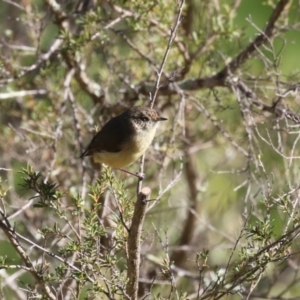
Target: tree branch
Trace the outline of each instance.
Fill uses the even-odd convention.
[[[251,57],[256,50],[273,36],[275,25],[287,5],[291,0],[280,0],[275,8],[272,13],[263,32],[256,37],[245,49],[241,52],[227,65],[215,76],[225,78],[230,74],[235,72],[245,61]]]
[[[151,188],[145,187],[144,186],[138,195],[133,216],[128,239],[128,268],[127,273],[128,281],[126,289],[126,293],[129,295],[130,299],[134,300],[138,298],[138,290],[139,272],[140,260],[141,236],[142,228],[146,212],[147,200],[149,200],[151,192]]]
[[[179,250],[181,247],[179,246],[186,246],[190,244],[194,234],[196,226],[196,217],[193,211],[197,211],[198,195],[197,182],[199,179],[198,173],[195,167],[195,163],[193,161],[192,156],[186,148],[185,155],[186,161],[184,165],[185,175],[189,190],[189,204],[187,208],[187,214],[184,222],[182,231],[178,242]],[[170,260],[173,261],[176,266],[182,266],[186,261],[186,251],[178,250],[174,250]],[[187,127],[186,134],[187,138],[189,138],[189,131]]]
[[[101,86],[89,78],[85,70],[85,66],[84,66],[76,60],[72,54],[67,51],[63,52],[64,58],[70,69],[75,68],[75,77],[78,83],[92,98],[97,99],[101,98],[103,96],[103,92]],[[67,16],[64,12],[59,4],[54,0],[46,0],[46,2],[55,16],[58,25],[61,30],[67,32],[71,36],[70,28],[70,23],[67,18]]]
[[[260,34],[243,50],[229,63],[221,70],[217,73],[209,77],[199,78],[192,78],[174,83],[175,82],[167,82],[160,86],[158,93],[160,95],[173,95],[178,93],[176,87],[184,91],[193,91],[206,88],[223,87],[227,86],[227,79],[228,75],[233,73],[254,54],[255,51],[273,36],[276,23],[290,0],[280,0],[271,15],[263,32]],[[132,90],[125,93],[124,98],[137,99],[138,94],[148,95],[152,92],[156,85],[151,82],[141,82],[135,89],[135,94]]]
[[[26,267],[22,268],[30,272],[40,285],[45,293],[48,297],[48,298],[52,300],[56,300],[56,296],[51,292],[50,288],[46,283],[42,274],[34,267],[33,263],[29,257],[25,252],[18,239],[16,234],[14,230],[11,226],[8,220],[3,212],[1,211],[2,220],[0,220],[0,227],[3,231],[9,240],[11,244],[15,249],[25,263]]]

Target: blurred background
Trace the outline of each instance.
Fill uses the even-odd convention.
[[[146,154],[143,185],[151,188],[152,192],[143,230],[141,271],[139,293],[142,298],[149,291],[148,299],[300,299],[299,278],[299,202],[299,76],[300,64],[299,1],[261,1],[239,0],[207,1],[185,0],[182,17],[162,71],[159,91],[153,107],[169,120],[160,125],[155,140]],[[101,211],[98,215],[102,231],[103,255],[119,258],[110,267],[126,275],[126,250],[115,244],[125,245],[126,235],[119,242],[120,226],[113,216],[116,209],[115,199],[126,194],[131,212],[136,198],[136,179],[114,169],[112,183],[107,191],[101,191],[96,201],[92,196],[102,169],[87,159],[82,161],[79,156],[94,134],[112,117],[135,105],[149,105],[155,89],[155,84],[181,4],[174,1],[28,1],[0,0],[0,169],[2,206],[17,232],[35,243],[56,253],[68,244],[65,237],[76,240],[73,228],[81,232],[84,240],[86,212],[80,218],[71,211],[80,198],[82,211],[91,210],[100,203]],[[1,232],[0,253],[4,258],[0,278],[2,299],[31,299],[39,293],[33,276],[21,267],[9,268],[23,263],[8,239]],[[43,182],[52,182],[63,195],[56,207],[33,207],[35,191],[24,184],[23,168],[40,173]],[[272,37],[254,51],[234,69],[228,71],[222,81],[200,81],[212,78],[241,53],[258,35],[265,36],[264,30],[276,8],[279,16],[272,29]],[[42,250],[22,242],[28,255],[55,278],[51,282],[58,290],[59,282],[67,282],[67,275],[58,272],[55,258],[45,257]],[[76,296],[62,293],[61,299],[109,299],[102,290],[92,296],[88,288],[83,284],[78,287]],[[61,230],[43,235],[40,230],[57,226]],[[110,273],[112,299],[123,299],[121,295],[113,292],[113,277]],[[236,82],[242,82],[251,92],[243,94]],[[137,161],[127,169],[136,173],[140,167]],[[67,285],[69,290],[75,289],[76,283]],[[64,253],[62,257],[69,259],[72,255]]]

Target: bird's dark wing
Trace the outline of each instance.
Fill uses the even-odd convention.
[[[120,118],[120,116],[117,116],[108,121],[99,132],[95,135],[85,151],[81,154],[80,158],[87,156],[93,155],[94,153],[107,152],[120,152],[127,140],[131,137],[134,132],[134,128],[133,127],[127,118]]]

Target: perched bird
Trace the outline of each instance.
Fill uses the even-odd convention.
[[[150,145],[154,137],[156,130],[159,121],[168,120],[165,118],[160,116],[157,111],[148,107],[139,106],[137,107],[132,107],[116,117],[111,118],[93,138],[85,151],[81,154],[80,158],[87,156],[92,156],[95,162],[103,163],[113,168],[116,168],[131,174],[137,175],[121,169],[131,164],[144,154]]]

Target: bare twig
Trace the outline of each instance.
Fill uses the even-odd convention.
[[[235,141],[233,139],[231,136],[222,126],[209,112],[201,102],[195,99],[193,102],[197,107],[213,124],[222,134],[224,137],[226,139],[241,153],[246,157],[250,156],[249,155],[248,152],[244,149]]]
[[[181,17],[183,9],[184,4],[184,0],[182,0],[179,6],[179,10],[176,18],[174,27],[171,30],[171,32],[166,50],[160,66],[157,75],[156,82],[155,82],[153,95],[151,97],[151,107],[153,107],[157,96],[160,85],[161,78],[165,64],[167,60],[168,55],[171,48],[171,46],[176,36],[180,22],[181,22]]]
[[[136,202],[128,239],[128,268],[127,273],[128,281],[126,289],[126,292],[130,297],[133,300],[137,299],[138,290],[140,259],[141,237],[141,233],[146,211],[147,202],[150,198],[151,191],[149,187],[144,187],[140,192],[137,198],[137,202]]]
[[[280,0],[275,8],[272,13],[263,32],[256,37],[245,49],[241,52],[227,65],[215,76],[220,77],[227,77],[227,75],[234,73],[246,60],[250,58],[257,49],[258,48],[271,38],[274,32],[275,27],[276,23],[283,12],[285,8],[290,1],[291,0]]]
[[[45,90],[26,90],[22,91],[14,91],[6,93],[0,93],[0,100],[4,100],[7,99],[23,97],[28,96],[39,95],[43,95],[47,94],[47,91]]]
[[[153,108],[153,107],[160,88],[161,75],[162,77],[164,67],[172,44],[176,36],[177,31],[180,23],[184,4],[184,0],[182,0],[179,6],[179,8],[175,22],[175,24],[173,28],[171,28],[171,32],[167,46],[165,53],[157,73],[157,76],[153,91],[151,91],[152,93],[150,97],[150,107]],[[140,164],[139,173],[143,174],[144,166],[145,154],[144,154],[141,159]],[[139,179],[137,186],[137,188],[138,194],[142,187],[142,179]]]
[[[160,85],[155,96],[160,95],[173,95],[177,93],[175,86],[184,91],[193,91],[206,88],[221,87],[227,86],[227,79],[228,75],[232,75],[236,70],[252,56],[259,47],[271,39],[274,33],[274,30],[276,23],[290,0],[280,0],[271,15],[263,32],[259,35],[228,64],[221,70],[215,74],[209,77],[199,78],[190,78],[176,83],[168,82]],[[142,82],[135,88],[136,92],[135,94],[129,91],[125,96],[126,97],[130,96],[135,97],[139,94],[147,95],[153,91],[157,86],[157,80],[156,83]]]
[[[198,198],[198,192],[197,183],[199,179],[199,176],[192,158],[191,154],[188,153],[188,149],[186,149],[185,154],[185,159],[184,168],[186,180],[189,190],[189,204],[187,208],[187,213],[182,229],[179,239],[178,246],[182,246],[189,245],[193,237],[196,227],[196,222],[197,220],[193,211],[197,211],[197,203],[199,203]],[[174,250],[172,254],[171,259],[177,267],[181,266],[185,263],[186,259],[186,251],[178,251]],[[189,138],[189,128],[186,128],[186,134]]]
[[[0,211],[2,218],[0,221],[0,227],[5,234],[9,240],[11,244],[15,249],[22,259],[26,266],[24,269],[30,272],[37,281],[42,288],[49,299],[54,300],[56,299],[56,297],[52,292],[49,287],[44,280],[44,278],[41,272],[36,269],[33,263],[21,245],[16,234],[14,230],[11,226],[5,214],[1,211]]]
[[[87,74],[85,70],[85,66],[83,66],[82,62],[78,62],[72,54],[65,52],[64,57],[70,69],[75,68],[75,77],[78,82],[83,89],[93,98],[99,99],[102,95],[102,89],[100,85],[90,79]],[[66,14],[63,10],[61,6],[54,0],[46,0],[46,2],[54,14],[56,18],[57,23],[62,30],[68,32],[69,35],[71,35],[70,28],[69,30],[70,25]]]

